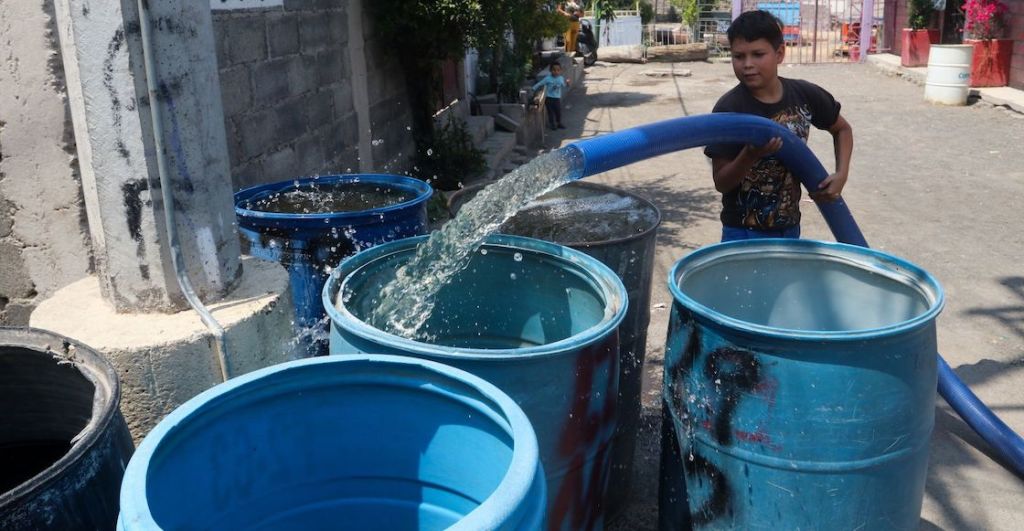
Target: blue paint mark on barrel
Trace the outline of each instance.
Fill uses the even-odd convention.
[[[429,344],[388,334],[365,322],[383,285],[412,256],[421,237],[387,243],[362,252],[343,261],[324,287],[323,302],[331,319],[331,354],[378,352],[423,357],[455,366],[488,380],[510,395],[525,411],[537,433],[542,461],[548,477],[548,529],[602,529],[615,426],[618,383],[618,327],[627,311],[627,294],[620,279],[606,266],[586,254],[548,242],[516,236],[492,235],[462,271],[438,293],[433,314],[426,324],[435,338]],[[345,293],[343,306],[334,306],[340,289]]]
[[[146,437],[128,466],[121,492],[120,530],[167,529],[390,529],[404,531],[497,529],[523,531],[541,528],[544,522],[545,488],[535,435],[523,411],[496,387],[469,373],[429,361],[395,356],[365,355],[345,357],[325,357],[289,362],[238,377],[196,396],[170,414]]]
[[[384,174],[348,174],[323,176],[287,181],[247,188],[235,194],[235,211],[246,252],[257,257],[282,263],[288,271],[295,310],[295,325],[306,339],[302,356],[321,355],[327,352],[325,315],[320,300],[320,294],[331,268],[343,258],[364,249],[384,242],[425,233],[427,228],[427,200],[432,196],[432,189],[427,183],[410,177]],[[397,201],[380,207],[325,211],[309,208],[305,211],[287,212],[272,208],[260,208],[259,203],[284,194],[302,192],[325,199],[331,193],[353,191],[357,188],[374,189],[397,197]]]
[[[937,380],[935,320],[943,304],[943,293],[935,279],[919,267],[885,253],[854,246],[802,240],[762,240],[713,245],[694,252],[678,262],[668,278],[674,301],[665,358],[664,395],[685,478],[686,515],[663,507],[662,514],[680,518],[662,525],[681,526],[688,517],[696,529],[768,528],[779,529],[917,529],[924,488]]]

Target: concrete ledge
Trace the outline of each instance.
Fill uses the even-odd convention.
[[[905,67],[900,64],[900,57],[893,54],[872,54],[867,56],[867,63],[888,74],[900,77],[922,86],[926,83],[928,67]],[[989,88],[970,88],[970,95],[979,97],[983,102],[998,106],[1004,106],[1018,113],[1024,113],[1024,91],[1009,87],[991,87]]]
[[[101,352],[116,368],[121,384],[121,410],[137,443],[169,412],[192,397],[221,382],[219,365],[214,356],[212,339],[196,313],[190,310],[172,314],[119,314],[101,297],[98,277],[90,276],[63,288],[41,304],[31,316],[31,326],[53,331],[79,341]],[[208,307],[227,332],[229,372],[235,376],[291,359],[294,351],[292,323],[293,307],[289,290],[287,273],[279,264],[243,257],[243,273],[236,289],[222,300]]]

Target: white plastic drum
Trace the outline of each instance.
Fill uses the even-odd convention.
[[[970,77],[973,49],[972,45],[932,45],[930,48],[924,96],[925,100],[934,103],[948,105],[966,105],[969,93]]]

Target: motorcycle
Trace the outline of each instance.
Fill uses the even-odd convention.
[[[591,22],[584,18],[581,22],[580,31],[577,38],[576,52],[580,54],[583,58],[585,66],[592,66],[597,60],[597,55],[598,43],[593,30]]]

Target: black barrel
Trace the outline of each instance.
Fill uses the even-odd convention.
[[[42,330],[19,328],[0,328],[0,530],[30,530],[114,529],[119,509],[119,486],[133,449],[132,439],[119,409],[119,384],[113,367],[95,351],[70,339]]]

